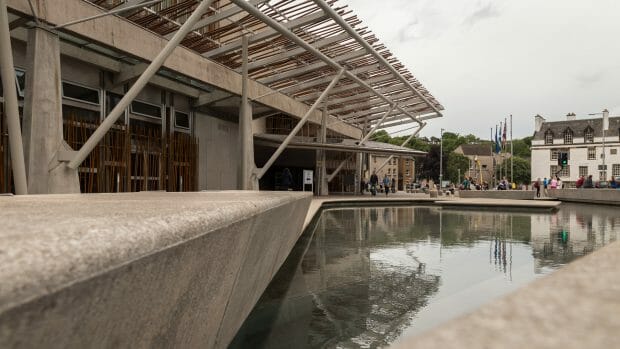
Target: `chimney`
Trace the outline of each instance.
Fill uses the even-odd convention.
[[[576,120],[576,114],[574,113],[568,113],[566,116],[566,120],[569,121]]]
[[[541,130],[543,122],[545,122],[545,119],[541,116],[538,113],[535,117],[535,132],[539,132]]]

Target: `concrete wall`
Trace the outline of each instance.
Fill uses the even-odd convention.
[[[616,205],[620,205],[620,190],[610,189],[558,189],[554,190],[549,190],[549,195],[557,198],[562,201],[573,202],[579,202],[603,204]]]
[[[198,162],[199,182],[198,190],[224,190],[237,188],[237,178],[239,151],[238,139],[239,135],[238,124],[226,121],[200,113],[196,113],[194,118],[195,126],[195,134],[198,139],[199,145],[199,158]]]
[[[194,348],[225,348],[298,239],[311,198],[309,194],[284,192],[278,193],[251,192],[151,193],[0,197],[0,238],[3,252],[0,257],[0,348],[142,348],[165,347]],[[23,219],[27,211],[28,221]]]

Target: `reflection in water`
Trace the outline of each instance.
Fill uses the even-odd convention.
[[[556,213],[532,213],[448,210],[430,206],[336,209],[324,211],[313,229],[309,229],[300,239],[284,264],[257,304],[232,343],[231,348],[375,347],[387,345],[403,337],[419,333],[471,310],[618,238],[620,227],[620,218],[616,218],[614,209],[602,206],[565,205]]]

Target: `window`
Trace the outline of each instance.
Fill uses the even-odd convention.
[[[620,164],[613,164],[612,167],[612,175],[613,177],[617,177],[620,176]]]
[[[588,173],[588,167],[586,166],[579,166],[579,176],[582,176],[587,177]]]
[[[189,129],[190,127],[190,117],[188,113],[181,112],[177,111],[175,111],[175,126],[179,128]]]
[[[610,151],[610,155],[617,155],[617,149],[615,148],[611,148]]]
[[[567,128],[564,132],[564,144],[573,144],[573,134],[572,130],[571,130]]]
[[[482,169],[486,169],[487,167],[486,163],[485,165],[484,163],[482,166]]]
[[[148,117],[156,118],[161,119],[161,106],[143,102],[137,101],[134,100],[131,104],[131,113]]]
[[[62,94],[64,98],[75,100],[91,104],[98,105],[100,104],[100,95],[99,90],[63,81],[62,84]]]
[[[408,176],[409,176],[409,170],[406,170],[405,175]]]
[[[587,143],[593,143],[594,141],[594,134],[593,130],[589,125],[584,132],[584,142]]]
[[[587,159],[590,160],[596,160],[596,147],[589,147],[587,150]]]
[[[550,168],[550,177],[558,176],[563,177],[569,177],[570,175],[570,169],[569,171],[570,166],[568,165],[563,168],[560,167],[556,165],[552,165]]]
[[[547,130],[545,133],[545,144],[553,144],[553,132],[551,130]]]
[[[552,149],[551,152],[551,160],[557,160],[559,156],[559,153],[567,153],[568,159],[570,159],[570,153],[569,149],[565,148],[559,148],[557,149]]]
[[[18,96],[23,98],[24,97],[25,85],[25,71],[19,69],[15,69],[16,76],[17,90]]]

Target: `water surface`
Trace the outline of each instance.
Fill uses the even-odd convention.
[[[613,207],[563,204],[558,212],[551,213],[513,212],[447,209],[433,206],[332,209],[323,211],[315,226],[305,232],[231,344],[231,348],[370,348],[388,345],[404,337],[415,335],[472,310],[559,268],[563,265],[618,238],[620,229],[620,218]]]

